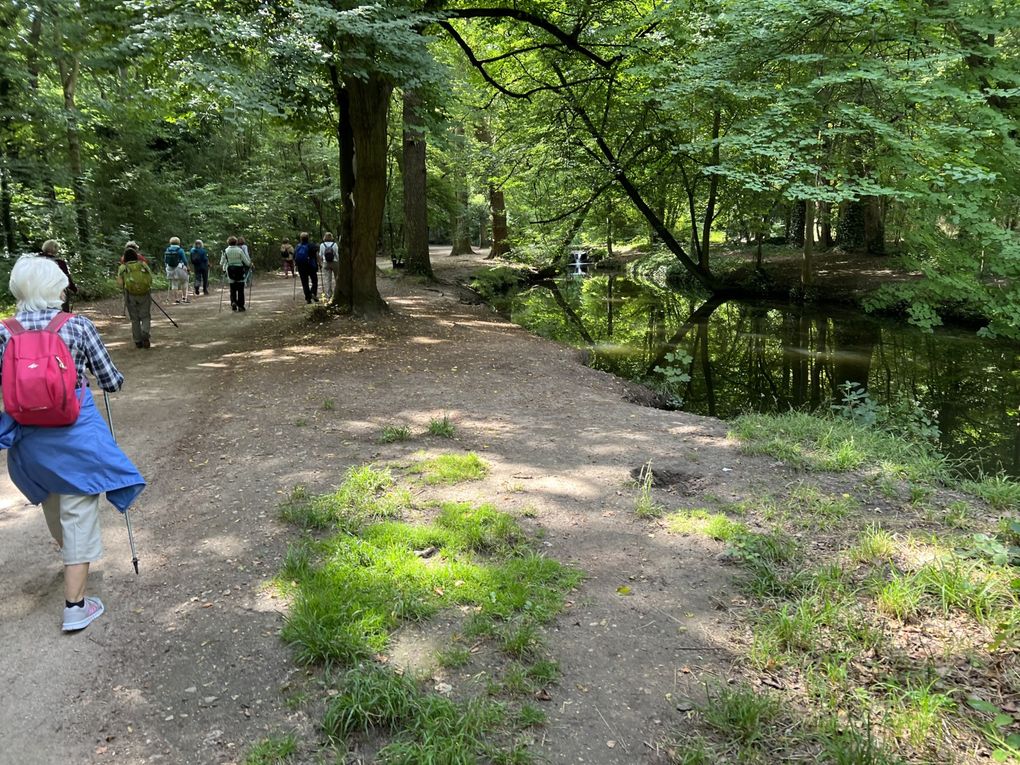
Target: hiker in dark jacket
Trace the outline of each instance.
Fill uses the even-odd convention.
[[[208,295],[208,285],[209,263],[208,252],[201,240],[196,240],[193,247],[190,249],[189,254],[194,275],[194,287],[195,295],[200,295],[200,286],[202,294]]]
[[[53,260],[68,279],[68,285],[65,292],[65,298],[61,306],[61,310],[65,312],[70,312],[70,295],[78,293],[78,289],[71,276],[68,265],[64,259],[58,257],[59,249],[59,245],[57,241],[53,240],[48,240],[43,243],[41,250],[41,255],[49,259]]]
[[[62,628],[66,633],[83,629],[105,612],[101,599],[85,595],[90,564],[102,557],[98,496],[105,492],[108,500],[123,513],[144,489],[145,481],[128,457],[119,448],[92,397],[85,369],[90,369],[102,390],[113,392],[121,388],[124,378],[114,365],[92,321],[76,313],[59,328],[58,334],[70,350],[77,372],[76,394],[81,398],[81,410],[75,423],[62,427],[19,425],[8,412],[0,413],[0,449],[8,449],[8,473],[13,483],[31,504],[42,504],[48,529],[60,547],[64,564],[64,600]],[[16,261],[10,275],[10,291],[17,301],[15,318],[27,331],[45,328],[57,313],[69,280],[50,259],[27,255]],[[7,349],[10,335],[6,326],[0,325],[0,355]]]
[[[319,260],[317,247],[310,241],[308,232],[301,232],[300,240],[295,250],[294,258],[301,281],[306,303],[312,303],[317,297]]]

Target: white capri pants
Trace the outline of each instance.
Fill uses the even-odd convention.
[[[96,561],[102,556],[102,548],[99,517],[99,495],[80,495],[50,494],[42,504],[44,514],[50,533],[61,547],[64,564],[71,565]]]

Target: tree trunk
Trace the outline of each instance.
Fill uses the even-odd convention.
[[[403,185],[404,242],[406,251],[405,266],[408,273],[433,278],[433,273],[429,256],[426,193],[427,184],[426,143],[421,117],[422,99],[418,90],[408,89],[403,92],[403,145],[402,149]]]
[[[468,216],[469,198],[466,178],[461,178],[457,194],[458,211],[455,224],[455,231],[450,256],[456,256],[474,253],[471,241],[468,223]]]
[[[832,224],[831,203],[827,202],[822,202],[818,204],[818,214],[821,230],[820,239],[820,243],[824,249],[828,249],[834,246],[834,241],[832,231]]]
[[[807,287],[811,285],[813,280],[813,260],[815,217],[815,203],[812,199],[804,202],[804,221],[803,252],[801,274],[801,285]]]
[[[790,236],[792,238],[792,242],[798,246],[803,246],[805,242],[805,222],[806,216],[804,200],[797,200],[794,204],[792,216]]]
[[[490,249],[489,258],[501,257],[507,254],[510,250],[508,239],[507,221],[504,192],[493,184],[489,183],[489,196],[492,221],[492,244]]]
[[[715,209],[718,191],[719,175],[715,173],[709,173],[709,190],[703,222],[703,231],[701,239],[701,248],[698,254],[698,264],[706,272],[710,272],[709,261],[710,235],[715,215]],[[721,123],[721,111],[717,109],[714,113],[712,134],[713,144],[710,167],[717,167],[720,162],[720,149],[719,138]]]
[[[72,54],[69,62],[62,55],[58,62],[63,91],[66,126],[66,136],[69,167],[72,178],[72,187],[75,204],[75,214],[79,253],[87,251],[90,245],[90,229],[87,202],[87,188],[82,166],[80,135],[78,125],[78,116],[75,99],[80,60],[78,54]]]
[[[354,173],[352,197],[351,274],[350,308],[355,314],[375,315],[387,308],[376,286],[376,255],[381,228],[385,202],[387,161],[387,118],[392,85],[379,74],[371,74],[365,81],[352,76],[343,80],[349,100],[349,121],[354,151]]]
[[[864,209],[863,222],[864,252],[868,255],[880,256],[885,254],[885,242],[884,223],[880,198],[873,195],[862,197],[863,211]]]
[[[353,220],[353,196],[355,175],[354,166],[354,145],[350,114],[350,97],[335,66],[330,65],[328,69],[337,111],[336,133],[337,137],[338,167],[341,202],[340,207],[340,222],[338,232],[338,273],[332,303],[336,306],[352,307]]]

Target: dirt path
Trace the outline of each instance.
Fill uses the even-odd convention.
[[[527,510],[550,555],[586,571],[587,578],[548,633],[548,645],[564,672],[545,707],[550,721],[535,749],[553,762],[664,762],[658,745],[683,718],[676,705],[700,693],[701,673],[725,674],[731,660],[724,621],[731,599],[728,570],[716,558],[723,549],[710,542],[667,535],[658,525],[635,518],[631,472],[649,461],[677,479],[658,496],[672,506],[696,506],[702,492],[723,499],[745,497],[775,466],[738,455],[721,422],[629,404],[626,383],[581,365],[578,353],[527,334],[481,307],[461,304],[455,291],[382,278],[380,287],[393,312],[376,324],[342,318],[323,328],[304,322],[302,301],[292,302],[292,282],[275,275],[260,279],[247,314],[217,313],[217,294],[172,309],[179,331],[154,312],[153,349],[136,351],[116,300],[89,308],[128,383],[112,401],[118,437],[151,483],[133,512],[142,575],[133,575],[123,522],[109,504],[104,517],[105,559],[97,566],[89,587],[107,603],[108,613],[79,636],[59,634],[61,567],[37,508],[26,507],[4,472],[0,479],[0,567],[8,595],[0,606],[0,643],[3,647],[0,763],[226,763],[242,761],[246,747],[271,732],[296,730],[312,737],[317,722],[287,699],[301,676],[278,637],[284,607],[264,590],[296,532],[277,521],[278,502],[299,482],[315,491],[333,488],[349,465],[398,459],[418,450],[450,446],[422,441],[382,445],[378,437],[384,425],[404,425],[421,432],[430,419],[448,414],[458,430],[457,448],[475,450],[493,465],[488,480],[455,490],[457,499],[494,501],[502,510]],[[436,253],[433,262],[444,279],[472,264]],[[453,672],[443,678],[455,685],[467,681]]]

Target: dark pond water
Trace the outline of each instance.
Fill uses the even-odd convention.
[[[972,330],[941,330],[929,335],[902,323],[873,318],[858,312],[823,307],[741,302],[709,302],[651,283],[618,276],[598,275],[563,279],[516,294],[500,307],[517,323],[541,335],[590,350],[590,366],[650,385],[665,394],[678,409],[728,419],[748,411],[781,412],[791,408],[826,409],[842,398],[841,385],[857,382],[875,403],[913,411],[915,401],[939,428],[943,451],[985,471],[1020,475],[1020,346],[981,339]]]

